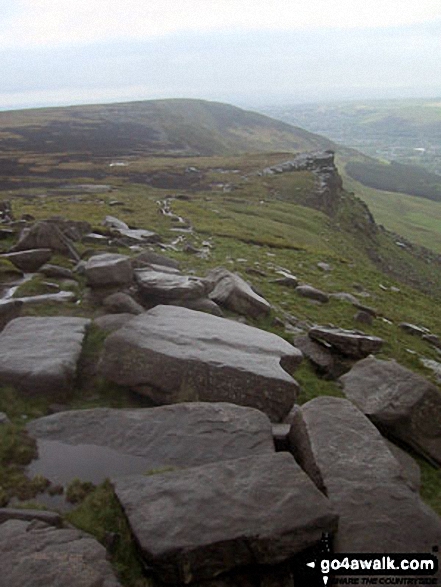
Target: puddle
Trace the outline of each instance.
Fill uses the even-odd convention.
[[[66,485],[75,478],[98,484],[109,478],[125,475],[146,473],[151,467],[151,460],[141,457],[125,454],[106,447],[89,444],[72,445],[52,440],[37,440],[39,458],[32,462],[27,469],[27,476],[42,475],[48,479],[54,484]]]

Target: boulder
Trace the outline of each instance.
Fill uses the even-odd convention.
[[[37,305],[49,303],[66,303],[75,301],[76,297],[75,293],[71,291],[59,291],[61,292],[50,294],[43,294],[32,296],[28,296],[17,298],[13,298],[18,302],[26,305],[27,306],[33,305]]]
[[[66,255],[77,261],[80,261],[80,256],[76,250],[71,240],[65,236],[56,223],[47,221],[40,221],[35,223],[32,227],[23,231],[17,244],[10,251],[21,251],[40,248],[47,249]]]
[[[308,285],[300,285],[295,288],[296,292],[303,297],[316,301],[323,303],[329,302],[329,295],[326,293],[318,289]]]
[[[209,286],[206,280],[197,277],[175,274],[171,274],[167,271],[137,270],[135,274],[136,281],[141,295],[146,299],[155,299],[159,301],[164,301],[188,299],[197,299],[206,295],[209,290]]]
[[[106,297],[103,301],[103,305],[106,309],[108,311],[112,313],[127,313],[137,315],[142,313],[146,310],[129,295],[125,293],[121,292],[117,292]]]
[[[339,353],[333,352],[330,347],[313,340],[308,336],[298,336],[294,338],[294,344],[313,365],[316,370],[323,376],[328,379],[336,379],[349,370],[354,362],[349,359],[342,357]]]
[[[106,377],[122,385],[128,386],[160,403],[174,403],[182,401],[226,401],[260,409],[272,419],[279,420],[290,410],[298,392],[298,385],[288,372],[292,372],[302,359],[301,352],[276,335],[226,319],[176,306],[159,306],[134,318],[123,328],[109,336],[105,342],[99,371]]]
[[[7,323],[14,319],[18,317],[21,311],[24,302],[14,299],[9,299],[7,300],[0,300],[0,332],[5,327]]]
[[[255,409],[223,403],[203,403],[195,402],[152,408],[130,409],[125,410],[102,408],[61,412],[34,420],[28,424],[27,430],[38,442],[39,458],[30,465],[30,476],[41,474],[55,483],[65,483],[76,477],[85,480],[99,482],[105,478],[128,474],[195,466],[265,453],[273,453],[274,449],[270,421],[264,414]],[[90,478],[91,473],[99,477]]]
[[[113,216],[108,215],[103,222],[104,226],[116,229],[122,229],[124,230],[129,229],[129,226],[124,222],[117,218]]]
[[[0,255],[0,259],[2,258],[7,259],[23,272],[36,272],[43,265],[49,261],[52,255],[52,251],[49,249],[40,248],[38,249],[33,249]]]
[[[429,331],[425,328],[409,323],[404,322],[399,324],[399,328],[400,328],[407,333],[415,336],[422,337],[425,335],[430,334],[430,331]]]
[[[107,314],[98,317],[93,320],[93,324],[99,328],[107,332],[112,332],[121,328],[127,324],[127,322],[134,318],[134,314],[130,313],[117,313],[113,314]]]
[[[407,482],[414,491],[419,492],[421,487],[421,470],[416,460],[400,447],[386,439],[386,444],[390,451],[397,460],[401,466],[403,476],[406,478]]]
[[[330,327],[316,326],[309,330],[308,334],[311,339],[319,342],[323,342],[329,345],[336,351],[348,357],[356,359],[360,359],[380,350],[383,344],[383,340],[377,337],[367,335],[359,331]]]
[[[161,238],[157,233],[143,229],[119,229],[117,231],[120,237],[120,240],[128,245],[134,244],[138,244],[155,243],[160,242]]]
[[[142,268],[146,266],[154,265],[172,268],[173,269],[179,269],[179,263],[175,260],[163,255],[157,253],[152,251],[145,251],[132,258],[132,266],[136,269]]]
[[[337,293],[333,293],[329,294],[329,297],[333,299],[337,299],[338,300],[347,302],[355,305],[356,304],[358,303],[358,300],[354,295],[347,292],[335,292]]]
[[[9,520],[16,519],[26,521],[38,520],[55,527],[60,527],[64,524],[61,515],[55,512],[50,511],[27,509],[4,508],[0,508],[0,525]]]
[[[114,480],[115,492],[127,516],[143,557],[164,582],[174,585],[211,578],[235,568],[257,563],[264,565],[280,563],[298,552],[319,542],[323,532],[334,532],[337,525],[337,518],[329,506],[327,500],[317,489],[287,452],[253,456],[149,476],[131,476]]]
[[[322,396],[305,404],[299,409],[291,427],[290,438],[291,446],[297,460],[313,479],[320,484],[339,516],[339,530],[333,541],[336,552],[402,553],[407,552],[430,552],[433,545],[441,541],[441,520],[421,499],[398,462],[373,424],[348,400]]]
[[[153,251],[145,251],[132,258],[132,265],[134,269],[141,269],[144,267],[151,265],[158,265],[162,267],[169,267],[172,269],[179,269],[179,263],[173,259],[160,254]]]
[[[181,300],[172,301],[171,304],[183,307],[202,312],[205,312],[217,316],[222,317],[223,313],[220,307],[213,301],[207,298],[197,298],[199,299]]]
[[[439,389],[431,382],[393,361],[386,361],[373,358],[368,358],[355,364],[351,371],[341,378],[345,395],[385,433],[409,445],[417,452],[441,465],[441,397]]]
[[[73,279],[73,273],[70,269],[56,265],[50,264],[44,264],[38,271],[46,276],[46,277],[64,279]]]
[[[76,374],[77,363],[80,356],[83,341],[89,320],[81,318],[65,317],[23,317],[15,319],[8,323],[0,335],[0,383],[13,385],[19,389],[33,393],[59,393],[68,391],[72,388]]]
[[[125,285],[129,283],[133,280],[133,271],[129,256],[119,254],[103,253],[105,254],[96,255],[90,258],[85,265],[85,274],[89,285],[94,288],[112,285]]]
[[[368,325],[372,325],[373,323],[373,318],[372,314],[362,310],[359,310],[354,316],[354,321],[359,322],[357,323]]]
[[[212,290],[209,297],[218,304],[234,312],[253,318],[257,318],[269,314],[271,307],[269,303],[261,296],[254,292],[248,283],[243,280],[239,275],[234,274],[223,268],[216,268],[209,272],[207,279],[212,285]]]
[[[436,348],[441,350],[441,338],[434,334],[427,334],[422,337],[426,342],[427,342],[432,345]]]
[[[106,559],[106,550],[97,540],[75,529],[61,529],[36,521],[9,520],[0,525],[0,559],[1,575],[0,584],[9,587],[21,587],[25,586],[42,587],[68,585],[72,587],[120,587],[110,564]]]

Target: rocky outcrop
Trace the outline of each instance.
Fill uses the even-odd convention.
[[[127,255],[104,253],[105,254],[96,255],[90,258],[85,265],[85,274],[89,285],[94,288],[98,288],[107,286],[122,285],[126,285],[132,282],[133,278],[133,270],[131,264],[130,259]]]
[[[0,584],[9,587],[22,587],[26,585],[34,587],[45,587],[59,585],[69,585],[69,587],[120,587],[110,564],[106,559],[106,550],[97,540],[75,529],[59,529],[36,520],[32,521],[10,520],[0,525],[0,559],[1,573]]]
[[[313,300],[318,302],[325,303],[329,302],[329,295],[322,291],[309,285],[300,285],[295,288],[296,293],[297,293],[303,297]]]
[[[438,516],[425,505],[410,483],[402,466],[393,455],[378,431],[368,419],[348,400],[329,397],[319,397],[303,405],[298,411],[291,428],[290,439],[293,452],[302,466],[322,487],[339,516],[339,528],[333,542],[336,552],[368,552],[372,553],[409,552],[430,552],[433,544],[438,544],[441,538],[441,522]]]
[[[197,299],[206,295],[209,290],[209,285],[207,281],[197,277],[174,274],[165,271],[143,270],[136,270],[135,277],[141,297],[147,301],[159,303],[173,301],[171,300]]]
[[[149,476],[131,476],[115,480],[115,492],[127,516],[144,558],[164,582],[173,585],[187,584],[197,580],[210,579],[235,568],[252,564],[268,565],[280,563],[296,553],[319,542],[323,532],[333,532],[337,525],[337,518],[326,500],[288,453],[275,453],[248,457]]]
[[[367,335],[359,331],[330,327],[317,326],[309,330],[308,335],[311,339],[319,342],[323,342],[331,346],[331,348],[345,356],[355,359],[362,359],[372,353],[378,352],[381,348],[384,342],[381,338]]]
[[[297,394],[298,385],[287,371],[292,372],[302,359],[301,352],[276,335],[229,320],[175,306],[159,306],[133,319],[125,327],[115,332],[106,339],[99,371],[107,378],[130,387],[159,403],[173,403],[181,401],[225,401],[258,408],[267,414],[271,419],[280,420],[289,412]]]
[[[40,248],[38,249],[33,249],[5,254],[0,256],[0,258],[7,259],[23,272],[35,272],[43,265],[49,261],[52,255],[52,251],[49,249]]]
[[[63,452],[64,448],[87,445],[89,449],[78,463],[77,470],[71,469],[71,475],[84,479],[84,472],[103,465],[99,461],[103,453],[94,450],[95,447],[103,447],[115,452],[113,462],[130,457],[139,457],[142,462],[142,472],[194,466],[266,453],[274,452],[270,420],[263,414],[255,409],[223,403],[206,403],[194,402],[154,408],[122,410],[103,408],[62,412],[34,420],[28,424],[27,430],[38,442],[51,443],[58,448],[58,452]],[[102,473],[108,477],[114,477],[118,474],[116,468],[112,469],[112,459],[108,459],[108,469]],[[43,464],[37,464],[38,468],[33,467],[33,474],[49,475]]]
[[[75,379],[77,363],[80,355],[86,328],[90,321],[82,318],[58,317],[22,317],[10,321],[0,335],[0,383],[13,385],[19,389],[33,393],[43,392],[48,394],[65,392],[71,389]]]
[[[39,221],[23,231],[17,244],[11,250],[12,252],[17,251],[22,251],[36,249],[48,249],[63,254],[72,258],[77,261],[80,261],[80,256],[74,246],[70,238],[66,236],[55,222],[45,221]]]
[[[357,363],[352,370],[341,378],[345,395],[385,433],[404,442],[423,455],[441,465],[441,395],[439,389],[429,381],[393,361],[386,361],[368,358]]]
[[[248,283],[243,280],[239,275],[234,274],[223,268],[216,268],[209,272],[206,279],[211,283],[212,289],[209,297],[219,305],[239,314],[253,318],[257,318],[269,314],[271,307],[269,303],[261,296],[254,292]]]

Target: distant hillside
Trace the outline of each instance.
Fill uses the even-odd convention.
[[[225,104],[198,100],[175,99],[103,105],[80,106],[0,112],[0,153],[19,151],[39,153],[89,153],[95,156],[118,156],[145,153],[175,153],[179,155],[221,155],[248,152],[281,151],[302,151],[333,148],[333,143],[329,140],[283,122],[277,121],[262,115]]]

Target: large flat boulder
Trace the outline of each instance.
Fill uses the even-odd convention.
[[[0,255],[0,259],[7,259],[23,272],[33,272],[38,270],[43,265],[49,261],[52,256],[52,250],[45,248],[39,248],[23,251],[19,251]]]
[[[74,382],[77,364],[80,355],[86,328],[90,321],[84,318],[62,317],[24,317],[15,319],[8,323],[0,335],[0,382],[4,384],[10,384],[20,389],[34,393],[41,392],[64,392],[70,390]]]
[[[103,408],[62,412],[34,420],[28,424],[27,430],[38,442],[39,459],[31,464],[30,471],[32,475],[41,474],[57,483],[67,482],[76,477],[90,481],[100,481],[104,478],[163,469],[169,467],[190,467],[223,460],[274,452],[270,420],[261,412],[254,409],[223,403],[201,403],[195,402],[152,408],[123,410]],[[91,472],[100,472],[100,478],[88,478]]]
[[[4,587],[44,587],[68,585],[74,587],[120,587],[110,564],[106,559],[106,550],[97,540],[75,529],[61,529],[35,521],[10,520],[0,525],[0,566],[1,570],[0,585]]]
[[[379,351],[383,344],[383,340],[378,337],[367,335],[359,331],[320,326],[316,326],[309,330],[308,335],[312,340],[325,343],[331,346],[331,348],[345,356],[357,359],[361,359],[366,357],[370,354]]]
[[[206,295],[209,290],[209,284],[203,279],[196,277],[176,274],[165,271],[157,271],[156,270],[136,270],[135,276],[141,296],[149,300],[152,298],[163,301],[186,299],[197,299]]]
[[[176,471],[147,476],[131,476],[118,479],[114,482],[116,494],[125,512],[145,560],[160,575],[161,580],[173,585],[186,584],[196,580],[209,579],[234,568],[257,563],[263,565],[279,563],[300,551],[319,542],[323,532],[334,532],[337,526],[337,518],[324,497],[287,452],[248,457]]]
[[[423,503],[403,467],[393,455],[382,436],[370,421],[348,400],[322,396],[303,405],[297,412],[291,427],[290,440],[293,452],[302,466],[323,489],[340,517],[338,532],[333,543],[337,552],[430,552],[433,545],[441,541],[441,519]]]
[[[254,292],[248,283],[243,280],[240,276],[222,268],[216,268],[209,272],[207,279],[212,285],[212,290],[209,297],[218,304],[234,312],[253,318],[257,318],[269,314],[271,307],[269,303],[261,296]]]
[[[373,358],[368,358],[359,362],[345,375],[341,379],[346,397],[371,419],[374,424],[391,436],[405,442],[418,452],[441,465],[441,395],[439,389],[431,382],[393,361],[386,361]]]
[[[264,412],[273,420],[281,420],[291,409],[298,391],[298,385],[288,372],[292,372],[302,359],[301,352],[276,335],[222,318],[176,306],[158,306],[143,314],[135,317],[124,327],[111,334],[105,341],[100,370],[105,377],[119,384],[128,386],[162,404],[186,401],[224,401],[257,408]]]
[[[85,273],[88,283],[92,287],[100,287],[112,285],[124,285],[130,283],[133,279],[133,271],[129,257],[125,255],[108,253],[97,255],[90,258],[85,265]]]

